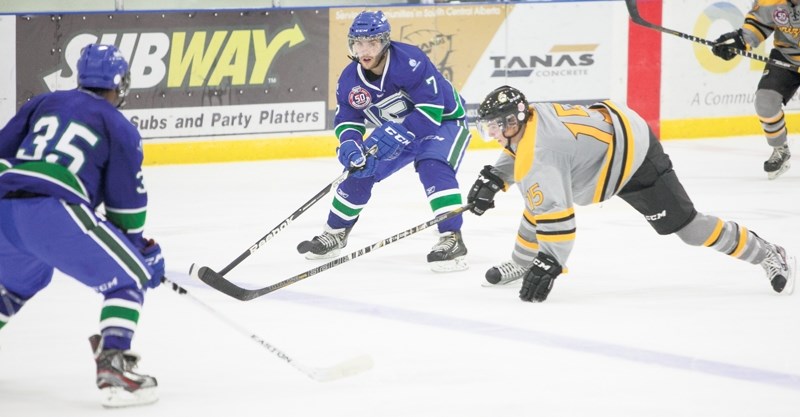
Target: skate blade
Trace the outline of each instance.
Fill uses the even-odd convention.
[[[769,180],[773,180],[777,178],[787,171],[791,166],[790,162],[786,161],[778,170],[772,172],[768,172],[768,178]]]
[[[520,277],[516,277],[503,280],[501,280],[497,283],[493,284],[487,281],[485,281],[480,285],[483,287],[488,287],[486,288],[495,287],[502,287],[506,286],[511,283],[519,280],[523,277],[521,275]]]
[[[341,251],[340,249],[335,249],[331,251],[324,254],[315,254],[311,252],[308,252],[304,255],[306,259],[310,260],[329,259],[333,258],[338,257]]]
[[[433,272],[442,273],[463,271],[469,268],[469,266],[464,256],[458,257],[451,260],[445,261],[429,262],[429,266]]]
[[[787,255],[787,263],[789,267],[789,271],[787,279],[786,285],[783,290],[778,294],[783,295],[790,295],[793,293],[796,279],[796,258],[792,255]]]
[[[119,408],[145,405],[154,403],[158,400],[157,387],[141,388],[133,392],[130,392],[121,387],[107,387],[100,390],[102,396],[101,401],[102,406],[106,408]]]

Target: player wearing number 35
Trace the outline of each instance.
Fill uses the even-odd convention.
[[[783,294],[792,294],[796,266],[795,259],[782,248],[765,240],[741,225],[698,212],[680,182],[662,145],[641,117],[632,110],[610,101],[605,101],[588,106],[542,103],[529,104],[522,93],[513,87],[503,86],[489,93],[478,109],[479,133],[486,139],[495,139],[504,149],[495,166],[486,166],[468,194],[468,201],[475,204],[472,211],[479,216],[494,206],[494,194],[516,182],[524,198],[525,207],[511,261],[490,269],[485,278],[495,285],[523,277],[520,298],[524,301],[546,301],[556,278],[564,272],[576,235],[574,204],[585,205],[602,202],[618,195],[643,216],[660,235],[675,234],[688,245],[709,247],[732,257],[763,267],[774,291]]]
[[[35,295],[49,284],[56,268],[102,295],[104,299],[100,316],[99,334],[89,337],[96,363],[96,382],[102,393],[102,404],[111,407],[145,404],[156,400],[157,379],[133,372],[139,357],[130,351],[146,290],[161,283],[165,266],[160,247],[154,240],[143,238],[147,201],[141,167],[143,158],[141,138],[137,130],[116,107],[123,104],[129,86],[128,63],[114,46],[91,44],[82,49],[77,65],[78,88],[39,95],[28,101],[0,132],[0,329]],[[104,215],[95,212],[104,206]]]
[[[349,29],[348,40],[351,63],[344,69],[338,81],[336,96],[335,133],[340,143],[337,152],[339,162],[352,172],[338,188],[323,233],[299,244],[298,251],[310,259],[335,257],[346,246],[348,236],[370,198],[374,184],[412,163],[419,176],[421,187],[434,214],[439,215],[460,207],[462,200],[456,175],[470,138],[463,99],[423,52],[415,46],[390,40],[390,24],[382,12],[363,11],[356,16]],[[468,268],[464,259],[467,251],[461,236],[462,216],[458,215],[438,223],[440,238],[426,258],[432,270],[439,272],[462,270]],[[367,121],[377,126],[365,140]],[[369,151],[378,148],[374,155]]]

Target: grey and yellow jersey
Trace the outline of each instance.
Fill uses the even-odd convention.
[[[493,169],[494,173],[504,179],[508,185],[516,183],[523,196],[526,205],[513,258],[524,266],[539,250],[549,254],[565,265],[573,246],[576,232],[574,204],[583,205],[602,202],[616,195],[627,183],[642,163],[648,151],[650,131],[648,125],[639,115],[622,105],[607,101],[587,106],[551,103],[539,103],[531,105],[532,115],[526,123],[522,138],[512,150],[504,150]]]
[[[800,14],[800,7],[793,4],[791,0],[756,0],[746,17],[742,27],[744,40],[750,50],[757,47],[774,32],[773,44],[790,63],[800,64]]]

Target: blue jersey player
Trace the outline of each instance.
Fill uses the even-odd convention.
[[[132,371],[139,357],[130,351],[146,289],[157,286],[164,275],[164,262],[159,244],[143,238],[147,201],[141,169],[143,157],[140,134],[116,107],[123,105],[129,86],[128,64],[115,46],[91,44],[82,50],[77,66],[79,88],[40,95],[28,101],[0,132],[0,329],[35,295],[50,283],[55,269],[75,278],[104,297],[100,318],[100,334],[89,337],[97,367],[97,386],[101,389],[103,406],[117,407],[150,403],[156,400],[157,379]],[[97,213],[102,205],[105,215]]]
[[[338,81],[335,132],[339,141],[338,158],[346,169],[358,168],[338,187],[323,233],[298,245],[298,251],[310,259],[335,257],[345,245],[350,232],[370,198],[374,184],[388,177],[412,162],[433,212],[437,216],[459,207],[463,204],[456,175],[471,136],[467,125],[464,101],[448,80],[444,78],[424,52],[415,46],[390,40],[390,24],[382,12],[363,11],[356,16],[349,30],[348,39],[352,62],[343,71]],[[464,258],[467,253],[461,234],[462,219],[460,215],[438,224],[440,238],[426,258],[433,272],[461,271],[468,267]],[[365,141],[367,121],[377,127]]]

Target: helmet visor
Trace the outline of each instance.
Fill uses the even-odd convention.
[[[350,55],[356,58],[363,56],[377,57],[389,46],[389,38],[388,33],[375,36],[363,37],[348,37],[348,47]]]
[[[476,120],[478,133],[485,142],[489,142],[501,138],[506,138],[505,133],[508,129],[518,126],[518,122],[514,114],[507,114],[509,115],[492,118],[479,118]]]

